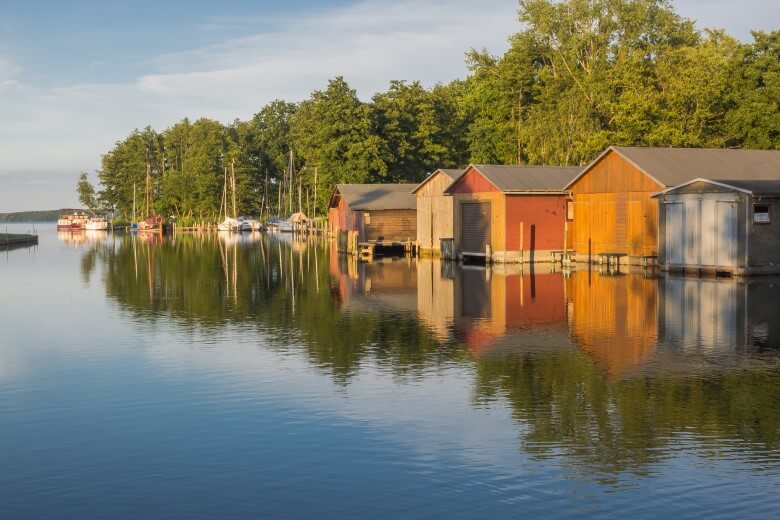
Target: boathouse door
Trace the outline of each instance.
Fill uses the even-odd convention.
[[[665,251],[667,264],[706,268],[732,268],[737,266],[737,209],[736,202],[719,200],[705,194],[704,196],[688,197],[680,202],[666,202],[665,207],[666,216],[665,237]]]
[[[737,263],[737,211],[736,202],[732,201],[717,201],[717,218],[718,228],[716,231],[716,265],[719,267],[736,267]]]
[[[484,255],[486,251],[486,246],[490,244],[491,230],[491,202],[465,202],[461,204],[461,247],[462,253]]]
[[[666,219],[665,226],[665,251],[666,263],[672,265],[682,265],[683,261],[685,238],[685,216],[684,205],[679,202],[670,202],[665,204]]]

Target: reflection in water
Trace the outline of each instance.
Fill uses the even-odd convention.
[[[543,264],[528,272],[523,272],[516,268],[491,269],[467,267],[459,271],[455,277],[454,305],[455,309],[455,328],[457,337],[466,344],[473,354],[496,348],[557,348],[569,345],[566,326],[566,306],[563,275]]]
[[[226,325],[240,325],[244,334],[267,333],[272,350],[304,352],[307,361],[345,387],[366,371],[380,378],[383,370],[419,381],[449,367],[458,367],[472,379],[446,383],[470,385],[473,406],[480,408],[498,402],[508,404],[516,424],[522,452],[538,461],[558,461],[576,478],[616,485],[623,473],[657,477],[660,465],[683,452],[777,469],[780,438],[778,302],[780,287],[770,279],[750,281],[611,275],[585,271],[564,274],[541,265],[532,271],[454,267],[434,260],[387,260],[367,264],[333,252],[329,243],[259,235],[182,235],[153,242],[128,236],[91,244],[83,250],[81,268],[86,281],[99,269],[107,296],[140,323],[169,317],[174,326],[216,333]]]
[[[620,275],[598,274],[584,271],[575,273],[567,281],[568,296],[572,306],[571,333],[578,346],[604,368],[608,374],[618,376],[646,360],[656,350],[657,280],[637,275],[624,276]]]
[[[777,298],[779,288],[777,279],[766,277],[750,279],[737,282],[729,279],[702,279],[675,277],[669,277],[661,280],[659,332],[663,342],[671,348],[706,354],[731,354],[742,351],[746,347],[780,346],[780,329],[777,319],[780,315],[780,302]]]

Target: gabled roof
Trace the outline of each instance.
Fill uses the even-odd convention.
[[[676,191],[680,189],[699,182],[713,185],[725,188],[755,196],[765,195],[766,196],[776,196],[780,195],[780,180],[770,180],[766,181],[758,180],[729,180],[715,181],[711,179],[697,178],[668,188],[652,195],[656,197],[661,195]]]
[[[412,192],[414,195],[421,188],[426,184],[439,173],[443,175],[449,179],[450,183],[456,180],[463,172],[463,170],[457,169],[449,169],[439,168],[433,172],[428,175],[423,181],[416,186]]]
[[[345,199],[348,206],[353,210],[377,210],[400,209],[416,209],[416,198],[411,192],[415,185],[411,184],[337,184],[331,202],[332,206],[334,196],[339,195]]]
[[[581,171],[582,172],[565,187],[568,189],[606,155],[613,151],[619,154],[660,185],[667,187],[679,185],[695,178],[702,178],[716,180],[734,179],[749,180],[780,180],[780,151],[768,150],[643,147],[631,147],[611,146]]]
[[[545,166],[520,166],[471,164],[463,173],[444,193],[449,193],[460,181],[466,177],[466,173],[472,169],[477,171],[499,190],[505,193],[563,192],[566,185],[581,171],[581,167]]]

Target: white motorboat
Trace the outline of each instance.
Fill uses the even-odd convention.
[[[88,230],[105,231],[109,229],[109,224],[107,219],[103,217],[90,217],[84,225],[85,229]]]

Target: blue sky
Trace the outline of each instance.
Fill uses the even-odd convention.
[[[299,101],[337,75],[343,75],[364,99],[385,88],[391,79],[421,80],[426,86],[465,76],[464,54],[470,47],[486,48],[495,53],[504,52],[508,36],[519,29],[516,0],[220,1],[115,1],[0,1],[0,212],[72,206],[76,203],[74,184],[80,170],[95,171],[101,154],[134,128],[149,124],[161,130],[183,117],[211,117],[225,122],[248,118],[267,102],[277,98]],[[768,30],[780,27],[780,3],[773,0],[744,0],[737,5],[731,0],[676,0],[679,13],[697,20],[699,27],[723,27],[736,36],[748,41],[751,27]]]

